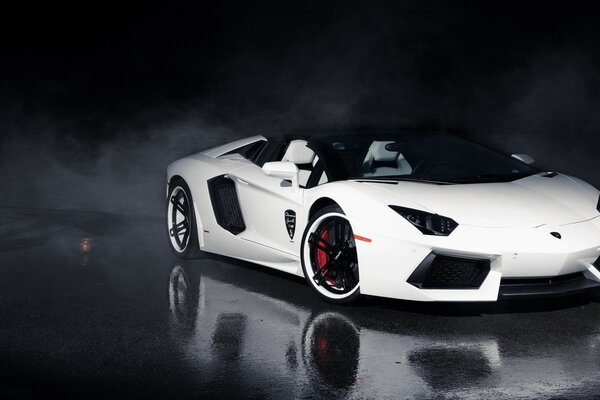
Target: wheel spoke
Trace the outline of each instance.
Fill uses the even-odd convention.
[[[184,220],[179,223],[174,225],[170,230],[170,235],[173,236],[177,236],[181,234],[185,229],[186,233],[188,229],[188,220]]]
[[[339,222],[338,221],[335,225],[334,232],[334,242],[337,246],[341,246],[343,244],[342,233],[341,235],[342,228],[342,224]]]
[[[353,289],[356,285],[357,284],[355,280],[351,270],[345,267],[343,275],[350,286],[348,290],[349,290]]]
[[[348,222],[346,220],[344,235],[344,240],[347,245],[351,242],[352,238],[353,234],[352,236],[351,228]]]
[[[350,289],[347,288],[347,287],[349,284],[347,280],[346,274],[345,271],[344,271],[341,276],[342,291],[344,292],[348,292]]]
[[[183,197],[183,192],[178,192],[176,195],[172,196],[170,200],[171,202],[182,214],[187,215],[188,211],[187,203],[185,197]],[[183,199],[183,202],[179,201]]]
[[[335,241],[338,246],[342,246],[345,244],[346,234],[346,228],[347,222],[344,220],[340,220],[336,225],[336,239]]]
[[[185,216],[187,216],[188,212],[186,205],[178,202],[176,202],[175,205],[177,209],[181,213]]]
[[[174,227],[178,231],[180,231],[184,229],[187,229],[188,225],[188,221],[187,220],[183,220]]]
[[[321,267],[319,269],[312,279],[320,286],[327,277],[330,272],[330,267],[334,264],[330,261],[329,261]]]
[[[333,250],[331,248],[327,248],[317,243],[316,248],[321,250],[325,252],[327,255],[332,256],[333,256]]]
[[[318,235],[313,233],[312,232],[309,238],[309,243],[316,246],[318,248],[330,254],[333,252],[333,245]]]

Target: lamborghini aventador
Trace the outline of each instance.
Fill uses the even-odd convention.
[[[178,258],[194,258],[204,251],[237,258],[305,277],[310,287],[327,302],[349,303],[364,295],[422,301],[492,301],[506,297],[556,295],[584,291],[600,285],[600,221],[598,190],[578,178],[533,167],[533,158],[525,154],[507,155],[453,135],[433,132],[402,132],[396,133],[274,137],[254,136],[188,156],[169,165],[167,181],[167,229],[171,249]]]

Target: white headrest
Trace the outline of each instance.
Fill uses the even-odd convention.
[[[399,155],[399,151],[390,151],[385,148],[387,144],[393,143],[393,141],[376,141],[371,144],[369,151],[375,161],[395,161]]]
[[[290,142],[290,143],[281,161],[288,161],[292,162],[296,164],[307,164],[312,163],[315,156],[314,151],[307,147],[307,140],[294,140]]]

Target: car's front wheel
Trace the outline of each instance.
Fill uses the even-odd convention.
[[[340,208],[332,205],[324,208],[315,214],[310,220],[304,233],[302,241],[301,258],[304,274],[309,285],[327,302],[339,304],[346,304],[356,301],[360,296],[360,284],[358,259],[354,236],[350,222]]]
[[[185,259],[190,259],[198,257],[200,253],[197,230],[194,211],[193,201],[190,190],[186,182],[182,179],[176,178],[169,184],[169,195],[167,201],[167,231],[169,238],[169,243],[172,251],[178,258]]]

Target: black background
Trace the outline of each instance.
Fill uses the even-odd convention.
[[[440,128],[470,136],[508,152],[524,152],[535,156],[540,167],[576,175],[599,187],[598,130],[600,126],[600,41],[599,6],[573,1],[347,1],[197,2],[186,5],[126,5],[106,2],[71,6],[24,4],[18,9],[3,8],[0,18],[0,133],[0,205],[152,213],[162,213],[166,165],[177,158],[242,136],[298,130],[374,128]]]

